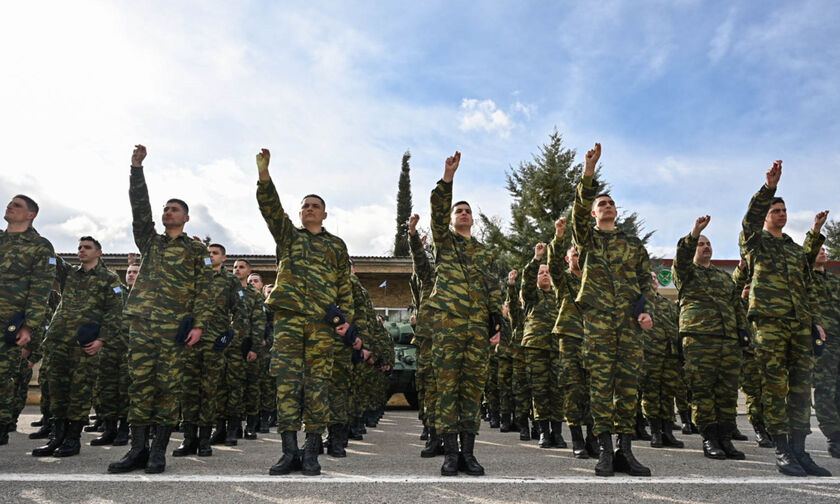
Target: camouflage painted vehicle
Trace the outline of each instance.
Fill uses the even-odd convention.
[[[388,322],[385,326],[394,342],[395,354],[395,364],[390,378],[389,395],[403,393],[407,401],[412,408],[418,408],[418,399],[416,383],[417,359],[417,348],[409,343],[413,337],[413,330],[410,324],[406,323]]]

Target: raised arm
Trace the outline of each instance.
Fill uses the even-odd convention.
[[[573,242],[583,248],[587,248],[590,241],[592,232],[591,219],[592,204],[595,196],[596,190],[594,182],[594,172],[601,154],[601,144],[596,142],[594,148],[588,151],[585,157],[585,166],[581,181],[578,185],[575,196],[572,217]],[[583,254],[584,250],[579,249],[579,253]]]
[[[268,170],[270,158],[270,152],[263,148],[256,158],[259,176],[257,191],[257,199],[260,211],[278,247],[287,246],[290,242],[294,227],[283,208]]]
[[[555,235],[548,247],[548,261],[549,271],[554,289],[558,299],[562,299],[567,289],[566,285],[567,281],[565,273],[566,268],[564,258],[566,253],[559,249],[562,247],[566,224],[566,217],[561,217],[555,223]]]
[[[132,225],[135,242],[141,252],[146,251],[152,238],[156,234],[146,182],[142,163],[147,153],[145,146],[138,144],[133,151],[131,165],[129,196],[133,215]]]
[[[765,177],[766,179],[765,183],[752,198],[749,204],[747,212],[742,222],[742,244],[747,252],[754,250],[759,243],[765,220],[782,173],[782,161],[777,159],[766,173]]]

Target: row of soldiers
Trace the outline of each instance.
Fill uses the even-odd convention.
[[[90,235],[79,239],[78,266],[68,264],[55,255],[51,244],[31,226],[40,208],[25,194],[13,197],[6,210],[7,229],[1,234],[0,317],[7,319],[0,371],[0,444],[5,444],[21,410],[32,366],[44,357],[41,375],[43,426],[32,438],[50,437],[48,443],[33,450],[32,455],[64,457],[79,454],[81,433],[93,405],[104,429],[91,445],[132,445],[125,457],[107,467],[112,474],[143,468],[149,474],[165,470],[165,452],[173,429],[180,424],[185,437],[172,456],[212,456],[211,443],[235,444],[245,418],[244,438],[256,440],[258,431],[267,432],[273,415],[286,441],[306,424],[308,445],[290,455],[287,468],[318,475],[323,431],[328,428],[328,453],[343,458],[348,437],[360,439],[366,425],[373,427],[383,411],[394,354],[389,335],[374,312],[370,297],[355,275],[342,241],[321,228],[318,233],[293,228],[274,193],[259,202],[278,244],[278,282],[264,286],[245,259],[235,261],[232,274],[224,268],[227,253],[223,244],[206,245],[182,232],[190,213],[185,201],[170,198],[163,210],[164,234],[155,231],[142,164],[147,150],[138,144],[133,153],[129,195],[131,201],[135,242],[141,251],[139,264],[129,264],[125,284],[101,261],[102,245]],[[341,282],[343,299],[330,297],[323,284],[290,287],[282,272],[292,259],[303,277],[308,266],[317,265],[317,281]],[[304,348],[315,324],[319,332],[316,351]],[[291,245],[291,232],[307,238],[302,251]],[[315,401],[299,405],[304,392],[317,395]],[[295,323],[303,310],[308,314],[295,333]],[[314,387],[304,383],[320,372],[320,379]],[[304,198],[304,206],[315,204],[311,200],[323,201],[316,196]],[[324,255],[313,261],[317,247]],[[272,467],[272,474],[289,472]]]

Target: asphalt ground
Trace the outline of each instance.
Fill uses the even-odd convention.
[[[756,447],[752,431],[743,415],[739,416],[739,427],[752,440],[735,444],[748,455],[745,461],[715,461],[703,458],[699,435],[676,435],[686,443],[685,449],[652,449],[647,442],[634,442],[634,454],[652,469],[653,478],[632,478],[620,475],[610,478],[594,477],[594,460],[575,460],[570,449],[540,449],[535,441],[521,442],[517,433],[501,433],[484,423],[476,444],[476,455],[488,471],[485,477],[440,477],[439,469],[443,458],[423,459],[418,456],[424,443],[418,439],[421,427],[414,410],[390,408],[376,429],[371,427],[362,442],[351,441],[344,460],[321,455],[322,476],[268,476],[268,468],[279,458],[281,447],[279,433],[261,434],[257,441],[240,440],[237,447],[215,446],[212,458],[168,456],[166,473],[151,476],[138,472],[122,475],[107,475],[106,466],[123,455],[128,447],[92,447],[87,444],[96,434],[84,433],[81,455],[64,459],[31,457],[30,450],[42,443],[25,436],[36,429],[28,425],[39,416],[36,407],[27,407],[8,445],[0,447],[0,502],[48,504],[66,502],[97,504],[141,502],[213,503],[221,502],[312,503],[412,503],[416,502],[492,504],[499,503],[574,502],[642,502],[661,503],[774,502],[840,502],[840,478],[793,478],[780,475],[775,468],[773,450]],[[812,419],[815,433],[808,437],[808,449],[816,461],[840,477],[840,459],[832,459],[825,450],[825,440]],[[167,450],[171,453],[181,439],[177,432]],[[566,427],[563,435],[570,441]]]

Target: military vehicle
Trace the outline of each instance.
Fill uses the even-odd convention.
[[[410,343],[414,334],[411,325],[407,323],[388,322],[385,326],[394,342],[395,356],[395,362],[390,379],[389,396],[398,393],[403,393],[407,401],[412,408],[419,408],[416,382],[417,360],[417,348]]]

